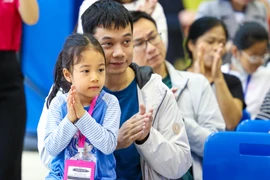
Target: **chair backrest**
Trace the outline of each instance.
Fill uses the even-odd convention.
[[[242,111],[242,116],[240,122],[244,121],[245,120],[251,119],[251,116],[249,112],[245,109]]]
[[[236,131],[241,132],[254,132],[265,133],[269,133],[270,131],[270,121],[262,120],[246,120],[242,122],[237,126],[237,127]]]
[[[204,150],[203,169],[203,180],[254,180],[258,179],[263,180],[270,180],[270,134],[264,133],[230,132],[218,132],[210,135],[206,141]]]

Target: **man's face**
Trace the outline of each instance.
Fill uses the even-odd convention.
[[[101,45],[104,51],[106,58],[106,71],[107,75],[115,75],[124,73],[129,65],[130,65],[132,61],[133,51],[132,32],[131,27],[129,24],[126,28],[121,27],[118,29],[113,27],[109,29],[101,27],[97,27],[94,35]]]
[[[133,24],[133,41],[134,45],[133,56],[133,61],[137,63],[140,66],[150,66],[152,67],[154,71],[161,66],[165,59],[166,54],[166,50],[164,45],[158,32],[156,27],[153,22],[144,18],[140,18],[137,22]]]

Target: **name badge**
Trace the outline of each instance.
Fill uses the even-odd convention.
[[[81,160],[66,160],[65,167],[64,180],[94,180],[95,164],[95,162],[89,162]]]

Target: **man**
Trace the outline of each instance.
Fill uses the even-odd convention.
[[[133,61],[142,66],[150,66],[153,68],[154,72],[162,76],[164,84],[165,84],[170,88],[177,88],[176,95],[176,99],[179,107],[178,111],[183,115],[186,129],[190,144],[193,157],[193,168],[182,179],[194,179],[189,176],[193,175],[195,180],[202,180],[202,161],[204,150],[204,144],[206,139],[211,133],[225,130],[225,124],[214,94],[207,80],[201,75],[185,72],[177,71],[169,62],[165,60],[166,51],[157,29],[155,21],[146,13],[137,11],[131,12],[133,21],[133,32],[134,48]]]
[[[152,70],[148,67],[139,67],[132,62],[133,50],[132,33],[133,27],[130,13],[120,4],[111,0],[105,0],[96,2],[88,8],[82,16],[83,31],[86,33],[92,33],[97,38],[104,50],[106,57],[106,78],[104,90],[116,96],[120,102],[121,112],[120,126],[118,137],[117,149],[114,154],[116,159],[117,165],[116,169],[117,179],[149,179],[153,180],[164,179],[175,179],[179,178],[188,170],[191,165],[191,157],[189,144],[187,138],[185,127],[172,92],[162,82],[160,76],[152,74]],[[46,123],[46,108],[44,108],[40,121],[38,129],[39,142],[39,149],[42,161],[49,164],[51,160],[44,148],[44,120]],[[145,123],[137,120],[137,117],[151,112],[154,116]]]

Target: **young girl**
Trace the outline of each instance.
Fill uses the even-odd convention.
[[[116,179],[115,167],[116,163],[113,154],[117,144],[117,137],[120,119],[120,109],[118,101],[114,96],[107,93],[102,90],[105,80],[105,56],[102,48],[96,39],[91,35],[73,34],[67,38],[63,48],[59,55],[55,68],[54,86],[48,98],[47,105],[48,109],[48,117],[45,132],[45,147],[49,154],[55,156],[50,165],[51,170],[46,179],[63,179],[65,166],[67,166],[67,160],[78,160],[91,161],[95,163],[95,179]],[[62,90],[63,94],[57,94],[58,90]]]

